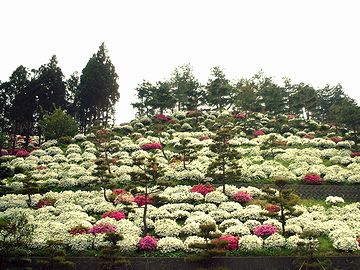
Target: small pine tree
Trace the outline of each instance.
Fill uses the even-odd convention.
[[[184,169],[187,170],[186,164],[187,165],[189,164],[197,158],[196,153],[198,150],[200,148],[192,144],[190,139],[183,138],[181,139],[180,139],[179,143],[175,145],[175,149],[178,153],[178,155],[180,159],[182,162]]]

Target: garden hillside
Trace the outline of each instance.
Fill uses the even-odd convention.
[[[3,150],[0,160],[1,183],[0,214],[1,253],[11,257],[22,247],[22,255],[49,255],[55,249],[64,256],[65,252],[71,255],[91,255],[100,254],[106,263],[116,264],[121,256],[189,256],[207,258],[217,255],[330,255],[359,254],[360,234],[360,202],[345,201],[340,196],[327,196],[326,200],[305,200],[288,187],[293,185],[322,186],[350,186],[357,188],[360,182],[360,150],[356,131],[340,126],[333,126],[295,115],[206,111],[177,111],[171,115],[158,114],[151,117],[138,117],[129,123],[107,129],[94,129],[86,135],[78,134],[73,137],[47,141],[38,146],[39,138],[32,136],[26,150],[21,147],[24,137],[18,136],[16,151]]]

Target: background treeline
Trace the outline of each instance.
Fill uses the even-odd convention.
[[[80,75],[76,71],[66,80],[58,63],[55,55],[51,57],[49,63],[43,65],[39,68],[30,70],[20,65],[11,75],[8,81],[0,82],[0,132],[3,134],[20,134],[29,138],[30,135],[42,135],[41,120],[48,115],[52,113],[58,108],[75,118],[78,123],[80,130],[84,132],[90,127],[94,125],[106,126],[113,122],[115,111],[114,106],[119,98],[118,86],[117,82],[118,76],[115,71],[115,69],[109,58],[107,50],[103,42],[97,52],[91,57]]]
[[[307,118],[311,118],[337,125],[343,124],[357,131],[360,124],[360,109],[356,101],[345,94],[340,84],[333,86],[326,85],[322,88],[316,89],[309,84],[303,82],[296,84],[286,77],[281,85],[275,83],[273,79],[264,75],[262,70],[249,79],[244,78],[234,81],[227,78],[221,68],[215,66],[211,69],[208,81],[205,85],[200,84],[194,75],[192,69],[189,65],[183,65],[174,70],[169,80],[160,81],[154,84],[144,80],[136,89],[137,102],[132,104],[137,110],[139,116],[163,113],[167,111],[205,109],[232,110],[242,112],[263,112],[276,114],[281,113],[301,115]]]

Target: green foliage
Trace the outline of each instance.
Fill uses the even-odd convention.
[[[70,269],[74,269],[76,264],[66,259],[66,250],[63,243],[59,241],[48,241],[47,244],[45,251],[49,256],[49,258],[45,260],[41,260],[43,261],[41,263],[43,267],[40,269]]]
[[[129,263],[126,259],[122,257],[122,253],[118,245],[116,244],[120,241],[123,240],[123,236],[117,233],[106,233],[105,240],[110,242],[111,245],[102,248],[100,253],[100,257],[103,262],[102,265],[102,269],[112,270],[113,269],[117,269],[123,265],[127,265]]]
[[[197,156],[196,154],[199,149],[199,147],[195,146],[192,144],[190,139],[182,138],[174,147],[176,152],[178,152],[178,156],[176,158],[181,161],[185,170],[187,170],[187,169],[186,165],[191,163],[192,161],[196,160]]]
[[[76,134],[78,130],[78,126],[75,120],[70,116],[63,112],[60,108],[56,108],[53,113],[49,115],[45,115],[43,119],[39,121],[39,125],[42,129],[44,135],[47,140],[56,139],[67,136],[72,137]]]

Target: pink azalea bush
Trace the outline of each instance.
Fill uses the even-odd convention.
[[[206,194],[211,192],[215,190],[214,186],[213,186],[210,184],[197,184],[199,185],[194,185],[191,189],[190,191],[193,192],[201,193],[202,195],[206,195]]]
[[[148,196],[146,200],[145,195],[138,195],[133,199],[133,203],[134,201],[139,207],[144,205],[147,204],[152,204],[153,201],[151,196]]]
[[[333,136],[335,137],[330,137],[329,139],[334,142],[337,143],[342,141],[342,138],[340,137]]]
[[[118,220],[125,219],[126,217],[124,213],[117,211],[110,211],[105,213],[100,217],[103,218],[107,218],[105,217],[113,218],[118,221]]]
[[[219,240],[226,241],[228,242],[228,246],[225,248],[228,250],[237,250],[238,248],[238,243],[239,237],[237,237],[230,235],[224,235],[219,238]]]
[[[199,140],[202,141],[210,139],[209,136],[204,135],[204,136],[199,137]]]
[[[18,150],[16,153],[16,157],[25,157],[29,156],[30,153],[28,151],[21,149],[23,150]]]
[[[96,225],[95,225],[91,228],[88,231],[88,233],[96,234],[103,233],[109,233],[116,232],[116,226],[106,223],[100,223]]]
[[[56,200],[55,199],[51,199],[45,198],[40,200],[35,204],[34,208],[37,209],[47,206],[53,206],[55,204]]]
[[[360,157],[360,152],[352,152],[351,155],[351,157]]]
[[[254,233],[256,236],[263,237],[269,236],[277,232],[278,232],[277,226],[276,228],[275,226],[268,224],[264,225],[259,225],[254,228]]]
[[[276,213],[280,211],[280,207],[278,205],[270,204],[265,207],[265,208],[268,212],[272,213]]]
[[[139,242],[138,246],[141,251],[152,251],[156,250],[157,246],[157,239],[151,236],[144,236]]]
[[[235,113],[234,118],[239,119],[241,120],[246,119],[247,115],[243,113],[237,113],[239,114],[236,114]]]
[[[324,180],[323,179],[320,175],[316,174],[308,174],[306,175],[305,175],[303,179],[305,183],[314,185],[318,185],[323,184]]]
[[[171,118],[166,116],[162,114],[157,114],[153,117],[157,120],[162,120],[160,121],[170,122],[171,120]]]
[[[69,232],[71,235],[85,234],[89,233],[89,229],[80,225],[80,226],[73,227]]]
[[[292,114],[290,114],[286,117],[290,120],[296,118],[296,115]]]
[[[160,149],[162,148],[162,144],[158,142],[156,143],[148,143],[141,145],[141,149],[144,150],[149,150]]]
[[[236,193],[233,196],[233,200],[237,202],[244,203],[246,203],[252,200],[252,196],[248,193],[244,191],[240,191]]]
[[[257,137],[263,135],[265,135],[265,132],[261,130],[255,130],[254,132],[254,136]]]
[[[309,139],[313,139],[316,137],[314,135],[310,134],[306,134],[302,137],[305,138]]]

